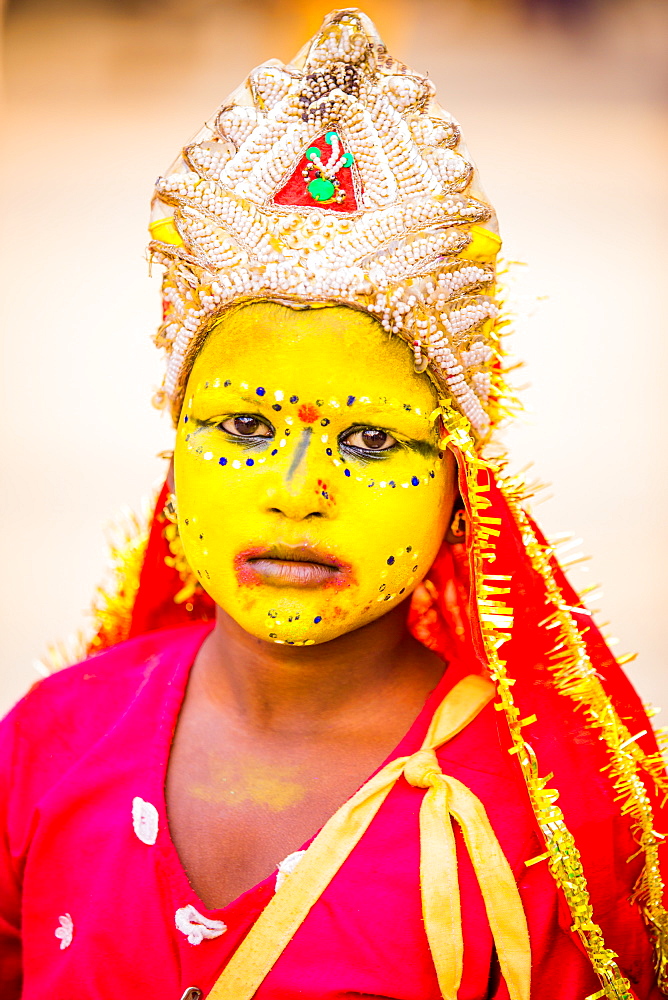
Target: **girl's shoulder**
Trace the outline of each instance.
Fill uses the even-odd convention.
[[[149,710],[149,703],[159,705],[162,699],[161,692],[172,685],[176,677],[186,675],[197,650],[210,626],[199,623],[144,634],[97,653],[83,661],[58,671],[37,682],[0,723],[0,768],[12,770],[14,783],[21,774],[30,773],[32,778],[53,779],[55,773],[65,770],[114,728],[140,697]]]

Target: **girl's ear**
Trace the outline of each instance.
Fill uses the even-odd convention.
[[[468,525],[466,513],[463,501],[459,494],[454,504],[449,527],[445,535],[445,540],[450,544],[463,544],[466,540]]]

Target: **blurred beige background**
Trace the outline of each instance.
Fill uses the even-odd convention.
[[[165,468],[155,454],[171,445],[170,426],[149,405],[160,376],[160,359],[149,341],[160,312],[157,277],[149,278],[144,252],[149,198],[154,178],[252,67],[272,55],[287,60],[315,28],[330,5],[319,0],[170,0],[160,3],[14,0],[5,11],[5,99],[2,195],[2,386],[0,604],[2,609],[0,709],[7,709],[37,677],[32,664],[49,643],[79,629],[106,560],[103,527],[125,504],[137,509]],[[500,218],[508,259],[526,262],[514,270],[512,298],[519,318],[512,348],[529,363],[518,379],[531,385],[522,395],[529,411],[506,437],[516,469],[534,460],[533,475],[551,483],[551,498],[534,509],[547,532],[574,531],[584,538],[589,570],[570,574],[577,586],[603,581],[602,615],[620,641],[618,650],[640,652],[628,670],[644,698],[668,706],[668,681],[664,643],[668,504],[665,281],[667,120],[665,71],[668,35],[668,6],[660,0],[615,0],[585,8],[581,0],[502,2],[479,0],[370,0],[364,6],[397,56],[434,78],[441,102],[459,118]]]

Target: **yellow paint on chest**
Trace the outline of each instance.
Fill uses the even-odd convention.
[[[236,807],[252,804],[278,813],[291,808],[304,799],[306,790],[302,783],[294,780],[294,771],[290,768],[250,761],[215,761],[210,764],[208,781],[193,785],[189,791],[192,797],[213,805],[221,805]]]

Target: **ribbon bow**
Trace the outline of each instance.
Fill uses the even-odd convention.
[[[250,1000],[311,909],[367,829],[397,780],[403,775],[412,786],[427,789],[420,808],[420,875],[424,923],[443,1000],[457,1000],[463,966],[463,940],[455,842],[452,819],[459,824],[480,886],[510,1000],[529,1000],[531,959],[526,919],[513,873],[503,853],[480,800],[460,781],[443,773],[434,751],[464,729],[495,695],[492,683],[482,677],[469,675],[452,688],[435,713],[421,749],[414,754],[390,761],[332,816],[312,842],[298,866],[267,905],[212,988],[207,1000]]]

